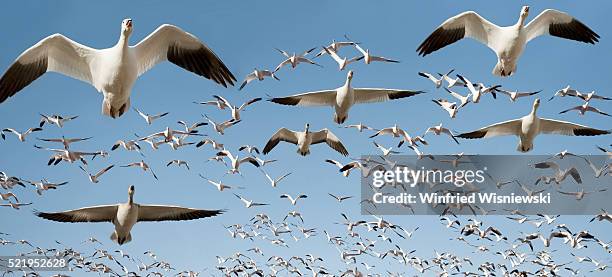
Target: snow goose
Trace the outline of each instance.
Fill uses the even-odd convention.
[[[265,206],[270,204],[262,203],[257,203],[252,200],[248,200],[237,194],[234,194],[235,196],[241,200],[244,204],[246,208],[249,208],[257,206]]]
[[[576,106],[562,111],[558,113],[561,114],[566,113],[573,110],[577,110],[578,111],[580,115],[584,115],[587,112],[594,112],[603,115],[607,116],[611,116],[611,115],[602,111],[597,108],[593,107],[589,105],[589,102],[586,102],[582,105]]]
[[[352,124],[344,126],[341,127],[344,128],[354,128],[358,130],[359,132],[363,132],[363,130],[376,130],[377,132],[377,129],[367,126],[361,123],[357,124]]]
[[[612,100],[612,98],[601,96],[596,94],[595,91],[592,91],[588,93],[583,93],[577,92],[575,96],[576,97],[580,98],[587,102],[588,102],[593,99],[604,100],[608,100],[606,101]],[[570,96],[572,96],[571,94]]]
[[[158,132],[139,139],[139,141],[144,141],[148,139],[152,139],[157,137],[162,138],[163,138],[163,142],[170,142],[178,139],[176,135],[195,135],[195,132],[185,132],[177,130],[171,129],[167,127],[162,131]]]
[[[582,184],[582,180],[579,172],[576,167],[570,167],[565,169],[561,169],[557,163],[550,161],[542,162],[533,164],[533,167],[537,169],[551,169],[555,171],[554,175],[549,177],[552,177],[556,184],[559,184],[565,180],[567,176],[571,176],[577,184]],[[537,180],[535,184],[538,184]]]
[[[462,75],[457,74],[457,77],[463,82],[470,92],[472,96],[472,102],[477,104],[480,100],[481,96],[485,94],[486,93],[491,93],[494,98],[496,98],[495,89],[501,87],[498,85],[487,88],[484,84],[480,83],[476,84],[473,83]]]
[[[197,149],[198,148],[204,145],[209,144],[213,147],[213,149],[219,150],[223,150],[224,149],[224,145],[214,140],[210,139],[204,139],[196,144]]]
[[[208,125],[208,123],[206,122],[199,122],[193,123],[190,127],[185,121],[181,120],[180,120],[176,122],[181,125],[185,128],[185,132],[190,133],[197,133],[198,131],[197,129],[202,126]]]
[[[612,151],[606,149],[600,146],[596,146],[596,148],[607,155],[609,159],[612,159]],[[610,146],[612,146],[611,144]]]
[[[354,169],[359,169],[363,178],[370,176],[371,173],[377,171],[386,171],[386,169],[383,164],[376,162],[371,162],[375,165],[372,165],[368,163],[357,161],[353,161],[343,166],[339,171],[343,173]]]
[[[46,122],[47,123],[54,124],[59,127],[62,128],[65,123],[65,122],[73,120],[79,117],[77,116],[67,117],[63,117],[59,115],[54,115],[48,116],[43,114],[39,114],[41,115],[41,119],[39,125],[42,128]]]
[[[286,65],[291,65],[292,68],[295,68],[298,64],[303,63],[307,63],[321,67],[323,67],[322,66],[305,57],[306,55],[310,53],[317,48],[315,47],[305,51],[301,54],[299,55],[295,53],[294,52],[291,56],[286,52],[277,48],[274,48],[278,51],[284,56],[287,58],[277,66],[273,72],[276,72]]]
[[[115,118],[120,116],[129,109],[131,89],[137,78],[159,63],[167,60],[187,70],[204,77],[210,79],[223,86],[232,85],[236,79],[224,64],[208,46],[192,35],[175,26],[166,24],[160,26],[152,33],[134,46],[129,46],[129,38],[133,30],[133,20],[124,18],[121,25],[121,30],[118,42],[115,46],[105,49],[94,49],[76,42],[60,34],[54,34],[42,40],[21,54],[13,64],[0,79],[0,103],[12,96],[48,71],[57,72],[90,84],[103,94],[104,98],[102,109],[103,114]]]
[[[384,62],[395,63],[399,63],[399,61],[380,56],[375,56],[371,54],[369,49],[365,49],[365,51],[359,44],[355,44],[353,45],[363,56],[363,57],[365,64],[370,64],[373,62]],[[349,38],[345,36],[347,39]]]
[[[498,123],[470,132],[461,134],[456,136],[457,137],[469,139],[486,138],[509,135],[514,135],[519,137],[519,143],[516,149],[521,152],[527,152],[533,149],[533,143],[536,136],[540,134],[554,134],[572,136],[590,136],[610,134],[611,130],[601,130],[569,122],[550,119],[540,118],[536,115],[537,110],[540,104],[540,99],[535,99],[531,112],[527,115],[521,118]]]
[[[57,153],[51,157],[48,163],[48,166],[52,164],[56,165],[63,160],[72,163],[76,161],[81,161],[85,166],[87,163],[84,159],[85,156],[92,156],[94,157],[99,155],[101,156],[105,156],[108,154],[104,151],[94,152],[89,152],[73,151],[65,149],[46,148],[34,145],[35,148],[50,151]]]
[[[65,149],[69,149],[70,144],[72,143],[79,142],[91,139],[93,137],[79,138],[72,138],[68,139],[63,136],[61,137],[63,138],[56,138],[48,139],[42,138],[37,138],[38,140],[48,142],[53,142],[62,143]]]
[[[95,174],[93,174],[89,173],[86,169],[81,166],[78,167],[86,174],[87,174],[89,179],[91,183],[99,183],[99,178],[104,174],[114,167],[114,165],[110,165],[105,168],[102,169]]]
[[[7,204],[0,204],[0,207],[10,207],[14,209],[19,210],[21,206],[25,206],[33,204],[31,202],[29,203],[16,203],[10,202]]]
[[[266,178],[270,183],[272,187],[277,187],[280,182],[287,177],[293,173],[291,172],[290,172],[276,178],[272,178],[268,173],[263,170],[261,170],[263,174],[264,174]]]
[[[171,165],[176,165],[178,167],[185,166],[189,171],[190,169],[190,168],[187,162],[183,160],[182,160],[174,159],[176,160],[172,160],[165,165],[168,167]]]
[[[473,11],[467,11],[446,20],[428,37],[416,48],[419,55],[425,56],[448,45],[467,37],[472,38],[486,45],[496,53],[498,60],[497,64],[493,70],[493,74],[499,76],[509,76],[515,73],[517,63],[527,43],[533,39],[543,35],[549,35],[593,44],[599,41],[599,35],[578,20],[566,13],[551,9],[545,10],[525,26],[524,24],[529,13],[529,6],[523,6],[516,24],[505,27],[500,27],[490,22]]]
[[[16,202],[20,202],[14,193],[9,191],[10,192],[4,193],[0,193],[0,199],[6,201],[10,200],[10,197],[12,197],[14,198]]]
[[[457,109],[464,107],[464,106],[470,102],[470,98],[472,95],[470,92],[468,95],[464,96],[447,88],[444,88],[449,94],[461,102],[458,108]]]
[[[585,191],[583,187],[580,191],[570,192],[568,192],[559,190],[557,191],[561,194],[567,195],[574,196],[577,201],[583,200],[586,195],[600,192],[604,192],[608,190],[606,189],[602,189],[591,191]]]
[[[338,64],[339,70],[341,71],[345,69],[348,64],[359,61],[365,57],[363,56],[357,56],[350,59],[346,57],[342,58],[333,50],[323,47],[324,51],[332,57]]]
[[[119,140],[111,147],[111,151],[113,151],[119,148],[119,147],[123,147],[125,150],[132,151],[136,151],[142,155],[140,156],[145,156],[140,152],[141,148],[137,141],[133,140]]]
[[[518,98],[525,97],[535,95],[541,92],[541,90],[540,90],[533,92],[518,92],[518,90],[514,91],[510,91],[502,89],[496,89],[496,91],[504,95],[508,96],[510,101],[515,102]]]
[[[206,115],[204,115],[205,117],[208,121],[215,131],[221,135],[224,135],[225,129],[226,129],[232,126],[241,122],[241,120],[234,120],[233,118],[219,123],[215,122]]]
[[[373,143],[375,147],[381,151],[384,158],[385,157],[389,156],[391,154],[398,154],[402,152],[396,151],[392,151],[393,147],[386,148],[380,145],[374,141]]]
[[[303,93],[285,97],[268,99],[272,102],[285,105],[316,106],[331,106],[335,108],[334,122],[339,123],[343,123],[348,117],[348,113],[351,107],[355,104],[380,102],[408,97],[424,93],[423,91],[402,90],[379,88],[353,88],[351,84],[353,77],[353,71],[348,71],[345,84],[337,89]]]
[[[295,198],[288,194],[283,194],[279,197],[288,199],[291,203],[291,205],[295,206],[296,205],[298,200],[302,198],[307,198],[307,195],[301,194],[296,197]]]
[[[261,100],[263,98],[254,98],[245,102],[241,105],[239,106],[235,106],[231,104],[228,100],[220,96],[216,95],[212,96],[219,101],[220,101],[224,102],[227,107],[231,110],[232,120],[233,118],[236,122],[237,121],[241,120],[240,113],[242,111],[248,106]]]
[[[126,165],[120,166],[125,168],[130,167],[138,167],[142,169],[144,171],[150,171],[153,176],[157,181],[159,179],[147,163],[142,160],[140,162],[136,162],[130,163]]]
[[[455,118],[457,114],[458,110],[458,106],[457,106],[456,102],[451,102],[445,99],[434,99],[431,101],[435,103],[446,111],[447,111],[450,117],[451,118]]]
[[[247,75],[244,80],[239,89],[240,90],[241,90],[249,83],[254,80],[257,80],[262,81],[267,77],[271,77],[279,81],[281,80],[274,74],[274,72],[267,70],[259,70],[255,67],[254,71]]]
[[[326,159],[325,162],[332,164],[338,167],[338,169],[342,169],[344,166],[344,164],[343,164],[338,161],[331,159]],[[342,171],[342,175],[345,177],[348,177],[350,173],[350,171],[348,170],[343,172]]]
[[[441,77],[437,78],[432,74],[425,72],[418,72],[418,75],[428,79],[433,82],[436,88],[439,89],[442,85],[444,80],[450,77],[447,76],[452,73],[455,70],[453,69],[447,73],[443,75],[439,73],[437,74]],[[450,86],[450,81],[449,84]]]
[[[399,128],[397,124],[394,124],[394,126],[389,127],[378,130],[375,134],[370,136],[370,138],[373,138],[380,135],[391,135],[396,138],[399,137],[400,137],[407,133],[403,130],[404,129]]]
[[[130,242],[132,239],[131,230],[134,225],[139,222],[173,221],[190,220],[215,216],[222,214],[225,210],[206,210],[187,208],[177,206],[151,205],[138,204],[134,202],[133,198],[135,190],[134,186],[130,186],[128,192],[128,201],[125,203],[110,205],[88,207],[60,212],[50,213],[36,211],[35,214],[39,217],[53,221],[74,223],[81,222],[111,222],[115,226],[115,230],[109,238],[120,245]]]
[[[423,134],[423,138],[427,133],[433,133],[436,135],[438,135],[445,134],[449,136],[458,144],[460,144],[459,143],[455,136],[450,129],[443,127],[441,122],[440,124],[436,126],[430,127],[426,130],[424,136]]]
[[[334,40],[332,40],[332,43],[325,47],[321,51],[315,55],[315,58],[325,54],[330,54],[325,49],[333,51],[337,53],[340,49],[340,48],[353,45],[358,44],[358,43],[351,41],[342,41],[338,42]]]
[[[36,191],[38,195],[42,195],[42,192],[51,189],[56,190],[58,187],[66,185],[69,182],[53,183],[49,182],[45,179],[44,179],[39,182],[27,181],[26,182],[36,187]]]
[[[160,118],[165,116],[169,114],[170,113],[166,112],[154,115],[147,114],[143,112],[136,108],[134,108],[134,112],[135,111],[145,120],[148,125],[151,125],[153,121]]]
[[[347,156],[348,152],[338,137],[337,137],[330,131],[326,128],[316,132],[309,132],[310,125],[306,123],[304,132],[294,131],[284,128],[279,129],[269,140],[266,144],[263,150],[263,154],[267,154],[281,141],[289,142],[298,146],[298,153],[303,156],[310,154],[310,145],[325,142],[330,147],[345,156]]]
[[[256,154],[260,154],[260,152],[258,148],[254,146],[250,145],[243,145],[238,148],[238,151],[244,151],[252,155],[254,151]]]
[[[217,188],[217,190],[221,192],[226,189],[232,189],[232,186],[225,184],[220,181],[217,182],[207,178],[201,174],[199,174],[199,176],[209,182],[209,183]]]
[[[37,128],[30,128],[24,132],[22,133],[19,132],[14,129],[10,128],[6,128],[1,131],[3,132],[0,132],[2,139],[6,139],[4,132],[5,133],[12,133],[17,136],[18,140],[21,142],[25,142],[27,136],[32,133],[35,132],[41,131],[44,129],[40,128],[36,127]]]
[[[245,163],[249,163],[255,166],[256,167],[260,167],[260,165],[256,159],[252,157],[247,157],[241,158],[237,156],[235,156],[230,152],[227,150],[221,150],[223,151],[219,151],[216,155],[222,157],[226,157],[230,160],[231,168],[228,172],[233,174],[240,173],[239,170],[240,165]]]

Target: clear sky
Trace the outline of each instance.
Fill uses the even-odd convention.
[[[90,169],[94,171],[110,164],[117,164],[98,184],[91,184],[75,164],[45,165],[51,153],[33,148],[33,144],[57,146],[36,141],[34,137],[95,137],[89,141],[72,145],[75,150],[109,150],[115,141],[160,131],[167,126],[178,128],[176,120],[199,121],[204,113],[217,120],[228,119],[228,112],[191,103],[211,99],[214,93],[238,103],[254,97],[281,96],[302,92],[335,88],[343,84],[346,76],[328,56],[317,59],[325,68],[300,64],[296,69],[282,68],[278,74],[280,81],[253,82],[240,92],[235,87],[226,89],[168,63],[161,64],[142,76],[134,85],[131,105],[149,113],[170,112],[150,127],[132,110],[117,120],[100,115],[102,96],[91,86],[54,73],[45,75],[0,106],[0,126],[23,130],[38,125],[39,113],[80,116],[61,129],[50,125],[21,144],[11,134],[0,145],[0,169],[11,175],[33,180],[70,181],[68,185],[39,197],[30,189],[14,189],[21,201],[35,204],[18,211],[6,208],[0,209],[1,231],[13,234],[6,239],[27,239],[36,245],[52,248],[55,239],[79,248],[82,241],[93,236],[101,240],[105,247],[139,254],[150,249],[179,269],[212,269],[216,264],[215,255],[226,256],[258,245],[268,257],[274,255],[286,257],[313,252],[323,257],[332,273],[345,268],[336,249],[326,242],[323,230],[339,235],[344,233],[344,227],[332,223],[341,221],[341,211],[353,218],[371,219],[359,214],[359,174],[344,179],[334,166],[322,162],[329,158],[349,162],[328,147],[315,146],[308,157],[297,156],[295,146],[280,144],[267,157],[281,161],[264,167],[273,176],[293,172],[278,188],[272,188],[260,171],[247,165],[242,170],[244,176],[224,176],[225,169],[221,164],[204,162],[216,153],[208,147],[198,148],[189,147],[174,151],[166,147],[154,152],[143,143],[145,158],[159,177],[158,181],[136,169],[117,167],[142,158],[136,153],[117,149],[108,157],[90,161]],[[454,120],[429,100],[448,95],[417,75],[417,71],[444,72],[452,68],[471,79],[519,90],[542,90],[540,116],[567,120],[603,129],[610,129],[610,118],[590,113],[580,117],[577,113],[557,114],[561,110],[580,104],[574,97],[545,102],[556,90],[566,86],[610,96],[609,57],[611,48],[608,15],[612,5],[608,2],[551,1],[532,3],[530,19],[547,7],[569,12],[601,35],[601,42],[594,46],[550,37],[539,38],[529,44],[519,62],[516,75],[502,80],[490,74],[496,62],[495,54],[474,40],[462,41],[424,58],[417,56],[415,50],[419,43],[445,19],[465,10],[474,10],[498,25],[514,25],[524,1],[438,1],[434,2],[396,1],[184,1],[170,4],[165,1],[15,1],[4,5],[1,15],[0,71],[4,71],[21,52],[48,35],[60,33],[90,47],[105,48],[114,45],[119,35],[121,19],[130,17],[135,21],[131,44],[135,44],[163,23],[174,24],[195,35],[211,47],[240,81],[255,67],[273,69],[283,58],[274,48],[297,52],[324,45],[347,34],[376,54],[400,60],[399,64],[354,64],[354,86],[427,90],[428,94],[385,103],[357,106],[352,109],[347,123],[364,123],[381,129],[396,123],[413,135],[421,134],[428,127],[441,123],[460,132],[524,115],[531,109],[532,97],[512,103],[503,97],[494,101],[486,95],[480,104],[467,106]],[[228,209],[227,213],[217,217],[187,222],[141,223],[132,230],[134,241],[121,247],[115,246],[108,238],[114,227],[110,224],[68,224],[46,221],[32,215],[30,210],[54,211],[126,201],[128,185],[136,185],[135,200],[140,203],[170,204],[207,209]],[[332,120],[333,112],[328,108],[295,108],[261,101],[242,113],[244,120],[221,137],[206,126],[202,130],[234,152],[244,143],[262,147],[279,127],[301,130],[307,121],[313,130],[329,128],[343,140],[352,157],[375,153],[371,140],[352,129],[339,129]],[[283,193],[310,195],[295,208],[304,215],[305,227],[317,228],[319,236],[298,243],[286,236],[290,249],[274,246],[258,239],[254,242],[231,238],[222,225],[245,224],[257,213],[267,213],[277,223],[294,207],[278,197]],[[449,239],[458,234],[441,226],[436,216],[393,216],[388,219],[409,229],[421,226],[412,239],[396,241],[403,249],[417,249],[416,255],[431,257],[435,250],[474,257],[475,263],[503,260],[489,252],[478,259],[463,243]],[[425,152],[440,154],[464,152],[471,154],[516,154],[516,138],[508,137],[477,141],[462,141],[459,146],[446,137],[430,137]],[[611,136],[589,138],[542,136],[536,140],[532,154],[552,154],[567,149],[579,154],[596,154],[595,145],[610,145]],[[198,173],[244,188],[235,192],[271,206],[247,210],[230,192],[220,193],[198,177]],[[609,241],[610,224],[588,222],[589,217],[562,216],[558,221],[578,230],[587,229]],[[509,231],[511,238],[537,230],[531,225],[517,225],[502,217],[482,217],[486,225],[493,225]],[[577,265],[568,253],[569,247],[557,244],[549,249],[558,251],[558,263],[571,261],[586,272],[594,268],[592,264]],[[591,248],[574,251],[580,255],[597,257],[607,263],[611,262],[604,250],[593,243]],[[416,273],[388,259],[379,262],[375,271],[394,270]],[[192,170],[164,166],[172,158],[189,161]],[[326,193],[356,196],[340,205]],[[612,113],[611,101],[593,101],[594,106]],[[0,247],[0,254],[8,255],[28,248]],[[397,143],[388,136],[376,140],[388,146]],[[342,55],[357,55],[355,49],[342,49]],[[359,262],[376,263],[372,257],[363,257]]]

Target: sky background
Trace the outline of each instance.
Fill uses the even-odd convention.
[[[145,159],[159,177],[159,182],[137,169],[117,167],[141,159],[137,153],[118,149],[108,157],[90,161],[90,171],[96,171],[110,164],[117,164],[98,184],[91,184],[76,164],[45,165],[51,153],[33,148],[33,143],[51,147],[59,146],[36,141],[34,137],[95,137],[89,141],[72,145],[71,149],[84,151],[107,150],[119,139],[132,139],[136,133],[142,136],[163,130],[166,126],[179,129],[176,120],[201,121],[201,113],[220,121],[228,119],[229,113],[210,106],[194,105],[193,101],[211,100],[214,93],[238,104],[253,97],[280,96],[339,87],[344,83],[347,71],[339,72],[335,62],[326,56],[316,59],[324,68],[301,64],[295,69],[283,68],[277,74],[281,81],[253,82],[240,92],[236,87],[226,89],[168,63],[158,65],[139,79],[133,88],[130,104],[148,113],[171,113],[149,126],[132,110],[115,120],[101,115],[102,95],[89,85],[55,73],[46,74],[0,106],[0,127],[24,130],[37,125],[41,114],[80,115],[62,129],[50,125],[21,144],[12,134],[0,143],[0,169],[11,175],[33,180],[70,181],[68,185],[39,197],[31,188],[13,190],[23,202],[35,202],[22,210],[0,209],[1,231],[12,234],[8,239],[27,239],[36,245],[52,247],[55,239],[74,246],[93,236],[101,240],[105,247],[139,254],[150,249],[179,269],[212,269],[216,264],[215,255],[226,256],[258,245],[266,255],[288,256],[315,253],[325,259],[327,267],[333,271],[344,267],[337,250],[326,242],[323,230],[336,234],[344,234],[344,226],[332,224],[341,220],[340,213],[344,212],[352,218],[372,218],[360,215],[358,196],[360,192],[358,173],[344,179],[325,159],[348,160],[326,146],[315,146],[308,157],[297,156],[295,145],[280,144],[266,157],[280,160],[263,168],[273,176],[293,172],[278,188],[272,188],[259,170],[248,165],[241,168],[244,176],[223,176],[226,170],[221,164],[205,161],[215,153],[210,147],[152,150],[142,143]],[[304,3],[280,1],[197,1],[168,4],[163,1],[130,2],[120,1],[89,2],[81,1],[15,1],[2,6],[0,20],[3,41],[0,45],[0,69],[5,71],[21,52],[48,35],[61,33],[80,43],[96,48],[112,47],[118,39],[121,20],[128,17],[134,19],[134,31],[130,39],[132,46],[163,23],[174,24],[193,34],[210,46],[240,81],[255,68],[272,69],[284,59],[274,48],[297,52],[329,44],[332,39],[342,40],[345,33],[377,55],[400,60],[399,64],[352,64],[354,87],[379,87],[426,90],[427,94],[401,100],[353,107],[347,123],[364,123],[381,129],[397,123],[412,135],[422,134],[428,127],[441,123],[460,133],[529,113],[533,99],[529,98],[512,103],[503,96],[495,101],[487,95],[476,105],[470,104],[453,119],[429,100],[449,96],[418,75],[418,71],[445,72],[451,69],[471,79],[515,90],[542,90],[539,116],[571,121],[603,129],[610,129],[610,118],[591,113],[581,116],[574,112],[558,115],[561,110],[581,104],[575,97],[546,101],[555,91],[569,85],[582,91],[594,91],[610,97],[609,54],[611,50],[608,14],[612,7],[609,2],[543,1],[531,4],[529,21],[547,7],[569,12],[596,31],[603,39],[595,46],[549,37],[538,38],[528,45],[513,76],[502,80],[490,74],[496,62],[494,53],[475,41],[466,39],[422,59],[414,50],[425,37],[447,18],[466,10],[474,10],[497,25],[512,25],[517,20],[523,1],[437,1],[433,3],[406,1],[317,1]],[[331,108],[295,108],[261,101],[242,113],[243,121],[220,136],[206,126],[200,131],[221,142],[234,153],[243,143],[262,147],[280,126],[301,131],[305,123],[311,123],[311,131],[329,127],[344,142],[352,157],[376,153],[369,138],[353,129],[339,129],[334,122]],[[227,213],[214,218],[185,222],[140,223],[132,231],[133,241],[121,247],[115,245],[108,239],[113,229],[112,224],[67,224],[48,221],[33,216],[30,210],[57,211],[93,205],[126,202],[128,185],[136,185],[135,201],[139,203],[169,204],[208,209],[228,209]],[[258,241],[231,239],[223,225],[244,224],[257,213],[267,213],[277,223],[293,208],[303,213],[306,227],[317,228],[319,236],[295,243],[288,236],[289,249]],[[462,242],[448,240],[458,234],[444,228],[435,216],[391,216],[389,220],[408,229],[420,228],[411,240],[397,240],[404,249],[417,249],[416,255],[432,257],[435,249],[460,255],[475,256]],[[458,145],[448,138],[428,135],[430,145],[421,149],[432,154],[517,154],[515,136],[476,141],[463,141]],[[589,138],[539,136],[531,154],[552,154],[567,149],[578,154],[596,154],[595,145],[610,145],[611,136]],[[198,173],[246,189],[234,191],[250,199],[272,204],[264,208],[247,209],[229,192],[219,192],[198,177]],[[598,235],[610,234],[610,224],[587,224],[589,217],[562,216],[558,221],[570,225],[575,230],[587,229]],[[502,217],[485,217],[485,225],[495,225],[504,230],[514,229],[511,237],[536,231],[532,225],[517,225]],[[575,253],[596,257],[609,263],[609,256],[597,245]],[[310,195],[295,207],[279,197],[282,193]],[[573,261],[566,246],[553,248],[560,257],[558,263]],[[377,269],[406,270],[390,259],[379,262]],[[172,158],[189,161],[191,169],[164,166]],[[595,107],[612,113],[611,101],[592,101]],[[356,196],[340,205],[327,193]],[[0,254],[8,255],[28,248],[0,247]],[[389,136],[375,140],[387,146],[397,144]],[[357,51],[347,47],[341,54],[353,57]],[[585,272],[594,268],[591,264],[581,264]],[[501,259],[490,254],[480,261]],[[361,261],[372,263],[373,257],[364,257]]]

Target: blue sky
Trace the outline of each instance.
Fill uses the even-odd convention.
[[[30,207],[20,210],[0,209],[1,231],[13,234],[9,239],[24,238],[42,246],[52,246],[55,239],[73,246],[94,235],[110,249],[122,249],[129,253],[141,253],[150,249],[180,269],[214,268],[216,255],[226,256],[259,245],[266,255],[288,256],[315,253],[324,257],[329,269],[344,268],[337,251],[324,240],[323,230],[342,235],[344,227],[332,223],[341,220],[340,211],[359,219],[359,200],[353,199],[339,205],[326,193],[359,196],[359,180],[356,174],[347,179],[338,174],[336,168],[323,162],[327,158],[349,161],[325,146],[315,146],[308,157],[297,156],[294,146],[281,144],[267,157],[282,161],[264,168],[273,176],[294,172],[277,188],[272,189],[260,171],[245,165],[241,176],[223,176],[225,169],[217,163],[205,163],[215,152],[208,148],[186,148],[176,151],[166,147],[154,152],[144,144],[145,159],[157,173],[159,181],[133,168],[115,168],[97,184],[91,184],[75,163],[46,167],[49,153],[32,148],[33,144],[57,146],[36,141],[33,137],[95,137],[72,147],[79,150],[108,150],[116,140],[160,131],[167,126],[178,128],[176,120],[199,121],[204,113],[217,120],[228,119],[228,112],[196,105],[190,102],[210,100],[213,94],[223,95],[233,102],[242,102],[253,97],[282,96],[300,92],[336,88],[344,82],[346,72],[339,72],[335,63],[327,57],[317,59],[325,68],[301,64],[294,70],[285,67],[277,74],[281,81],[252,82],[240,93],[236,87],[226,89],[168,63],[160,64],[137,80],[131,98],[132,106],[149,113],[171,112],[150,127],[133,111],[115,120],[100,115],[102,96],[91,86],[54,73],[45,75],[0,106],[0,126],[24,130],[38,124],[39,113],[80,116],[61,129],[50,125],[21,144],[12,135],[0,143],[0,169],[12,175],[34,180],[70,181],[69,185],[40,197],[30,190],[16,189],[15,193],[25,202],[34,201],[33,209],[56,211],[92,205],[124,202],[128,185],[136,185],[135,200],[140,203],[170,204],[209,209],[228,209],[228,213],[215,218],[179,223],[138,224],[133,230],[134,241],[121,247],[114,246],[108,238],[113,229],[111,224],[65,224],[46,221],[30,215]],[[128,17],[134,19],[133,45],[163,23],[174,24],[197,36],[212,48],[240,81],[255,67],[273,69],[283,58],[274,48],[297,52],[324,45],[347,34],[377,54],[400,60],[399,64],[350,65],[355,72],[353,85],[357,87],[380,87],[427,90],[428,94],[386,103],[354,106],[347,123],[362,123],[381,128],[398,124],[412,134],[420,134],[428,127],[441,123],[460,132],[524,115],[531,108],[532,98],[512,103],[504,98],[494,101],[487,95],[480,104],[467,106],[454,120],[429,100],[448,96],[417,75],[417,71],[444,72],[452,68],[471,79],[519,90],[542,90],[540,97],[546,100],[558,89],[566,86],[610,96],[609,59],[610,46],[607,16],[611,3],[563,1],[532,3],[530,19],[547,7],[569,12],[601,35],[601,42],[594,46],[550,37],[539,38],[530,43],[519,62],[516,74],[506,80],[490,74],[496,62],[494,53],[474,41],[462,41],[424,58],[417,56],[415,50],[419,43],[445,19],[465,10],[474,10],[498,25],[514,24],[524,2],[458,1],[439,1],[432,3],[401,1],[319,1],[304,3],[280,1],[197,1],[168,4],[164,1],[129,2],[111,1],[96,3],[82,1],[22,2],[5,3],[0,18],[4,40],[0,45],[0,68],[4,71],[22,51],[50,34],[61,33],[90,47],[103,48],[113,46],[118,38],[121,20]],[[243,113],[244,120],[221,137],[205,126],[201,130],[224,143],[234,153],[240,145],[249,143],[261,147],[278,128],[301,129],[307,121],[313,130],[329,128],[344,141],[352,157],[375,153],[370,139],[354,130],[340,129],[332,122],[333,112],[328,108],[294,108],[261,101]],[[296,207],[305,217],[305,226],[318,229],[319,235],[306,241],[290,242],[290,249],[231,238],[222,226],[247,222],[255,213],[265,212],[278,222],[293,208],[278,196],[283,193],[310,195]],[[417,255],[432,257],[434,249],[462,255],[473,255],[461,242],[447,240],[457,234],[443,228],[436,217],[414,216],[394,216],[391,220],[410,229],[421,225],[413,240],[399,241],[402,248],[417,249]],[[479,141],[464,141],[458,146],[449,138],[428,136],[429,145],[424,151],[437,154],[464,152],[472,154],[516,154],[516,138],[508,137]],[[595,145],[610,145],[610,136],[591,138],[541,136],[536,140],[533,154],[553,154],[565,149],[582,154],[596,153]],[[561,110],[580,104],[577,100],[564,98],[541,104],[540,115],[610,129],[610,119],[593,113],[580,117],[576,113],[556,114]],[[246,189],[234,192],[271,205],[260,209],[245,209],[231,193],[217,191],[198,177],[199,173]],[[110,164],[121,165],[142,159],[137,153],[116,150],[107,158],[90,161],[92,172]],[[586,229],[601,235],[611,232],[608,224],[586,224],[589,218],[562,216],[559,220],[577,229]],[[508,228],[515,225],[500,217],[486,217],[485,224]],[[600,247],[594,247],[576,252],[610,261]],[[188,160],[192,170],[164,166],[171,159]],[[559,250],[560,263],[572,260],[565,247],[551,247]],[[404,270],[386,259],[377,269]],[[593,101],[593,105],[611,113],[611,102]],[[388,146],[396,143],[389,138],[379,138],[378,142]],[[12,254],[14,248],[0,247],[0,254]],[[352,49],[343,49],[343,54],[350,56],[358,54]],[[525,233],[536,231],[532,226],[520,226]]]

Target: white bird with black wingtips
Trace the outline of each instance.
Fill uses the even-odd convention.
[[[338,137],[335,136],[332,132],[327,129],[323,129],[316,132],[309,132],[310,125],[306,123],[304,132],[294,131],[284,128],[279,129],[269,140],[266,144],[263,150],[263,154],[267,154],[281,141],[289,142],[298,146],[297,152],[304,157],[310,153],[310,147],[312,144],[316,144],[324,142],[330,147],[345,156],[347,156],[348,152]]]
[[[42,40],[22,53],[0,79],[0,103],[17,93],[45,73],[50,71],[63,74],[90,84],[103,94],[102,113],[113,118],[121,116],[129,109],[131,90],[136,80],[143,74],[162,61],[169,61],[196,74],[212,80],[223,86],[232,85],[236,79],[223,63],[209,47],[193,35],[182,30],[176,26],[165,24],[160,26],[152,33],[134,46],[129,46],[129,39],[133,30],[133,19],[124,19],[121,24],[121,31],[118,41],[113,47],[105,49],[95,49],[78,43],[60,34],[54,34]]]

